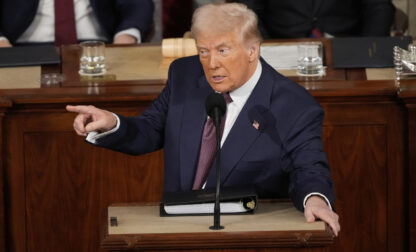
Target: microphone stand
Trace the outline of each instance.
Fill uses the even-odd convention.
[[[214,114],[215,118],[214,122],[216,130],[217,147],[216,154],[216,192],[215,196],[214,213],[214,225],[209,228],[212,230],[218,230],[225,229],[223,228],[225,227],[220,225],[220,185],[221,181],[220,156],[221,149],[220,128],[220,123],[221,119],[219,110],[218,108],[214,108]]]

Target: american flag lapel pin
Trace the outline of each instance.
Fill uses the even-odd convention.
[[[252,126],[257,130],[259,130],[259,126],[260,126],[258,122],[259,121],[254,120]]]

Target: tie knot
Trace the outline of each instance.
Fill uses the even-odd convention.
[[[228,104],[232,102],[233,101],[229,93],[230,92],[228,92],[222,93],[223,96],[226,102],[226,104]]]

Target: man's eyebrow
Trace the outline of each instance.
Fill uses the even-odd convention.
[[[223,47],[231,47],[231,44],[227,42],[222,42],[224,43],[221,43],[215,46],[214,48],[217,49]],[[207,49],[207,47],[200,45],[197,44],[196,47],[199,49]]]
[[[218,45],[214,47],[216,48],[227,47],[229,47],[232,45],[230,43],[224,42]]]

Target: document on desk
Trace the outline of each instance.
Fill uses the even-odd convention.
[[[260,54],[263,59],[275,69],[279,70],[282,69],[297,69],[297,45],[263,45],[260,49]]]
[[[24,46],[20,47],[0,48],[0,67],[5,67],[28,66],[37,66],[51,64],[60,64],[60,57],[58,53],[56,48],[52,45],[48,46]]]
[[[164,206],[164,210],[168,215],[172,215],[205,214],[210,214],[214,213],[214,203],[201,203],[197,204],[173,205],[168,205]],[[242,201],[235,202],[220,202],[220,209],[221,213],[243,213],[253,210],[245,206],[246,204]]]
[[[408,49],[408,45],[412,43],[412,38],[409,36],[402,37],[354,37],[334,38],[332,42],[333,68],[379,68],[394,67],[393,56],[393,50],[394,46],[398,46],[404,49]]]
[[[196,215],[208,215],[213,214],[214,210],[215,194],[215,189],[206,189],[202,190],[183,191],[175,192],[164,192],[160,206],[160,216]],[[234,214],[243,214],[254,213],[257,207],[257,196],[255,192],[252,188],[222,188],[220,195],[220,203],[221,213]]]

